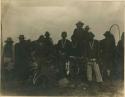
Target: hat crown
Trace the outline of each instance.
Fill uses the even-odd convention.
[[[51,34],[47,31],[46,30],[45,35],[49,35]]]
[[[13,42],[12,38],[10,37],[9,36],[5,42]]]
[[[84,25],[84,23],[80,21],[75,24],[77,25]]]

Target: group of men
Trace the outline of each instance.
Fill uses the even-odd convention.
[[[20,35],[19,38],[19,42],[15,44],[14,49],[14,58],[12,57],[13,53],[13,42],[11,38],[8,38],[4,47],[4,64],[8,64],[10,62],[14,61],[14,67],[15,73],[18,79],[22,80],[28,79],[29,75],[33,74],[32,73],[31,68],[31,64],[36,64],[37,69],[44,75],[43,80],[46,76],[49,80],[53,78],[57,79],[64,78],[66,78],[65,77],[70,80],[77,80],[79,79],[83,81],[87,81],[90,82],[95,81],[100,83],[108,79],[123,79],[124,71],[124,33],[123,33],[120,41],[119,41],[117,46],[115,45],[115,41],[114,37],[109,30],[104,33],[105,38],[103,40],[99,41],[94,39],[95,35],[91,32],[89,30],[89,26],[84,27],[83,29],[84,23],[79,21],[76,25],[76,29],[74,31],[72,36],[71,37],[71,41],[67,39],[67,32],[62,32],[61,35],[62,39],[59,40],[57,44],[54,45],[51,37],[49,32],[46,32],[45,35],[41,35],[38,40],[33,41],[27,40],[25,39],[24,35]],[[43,81],[46,82],[46,80]]]

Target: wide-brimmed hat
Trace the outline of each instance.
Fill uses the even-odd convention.
[[[64,31],[60,34],[62,35],[66,35],[67,37],[67,33],[68,32]]]
[[[77,25],[80,26],[78,25],[83,26],[84,24],[84,23],[80,21],[75,24]]]
[[[13,43],[13,41],[11,37],[8,37],[7,40],[4,41],[7,43]]]
[[[19,35],[19,39],[25,39],[24,35]]]
[[[110,31],[107,31],[102,35],[106,36],[110,36],[111,35]]]

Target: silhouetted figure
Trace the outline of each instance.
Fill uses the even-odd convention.
[[[49,45],[53,45],[53,42],[51,36],[50,38],[50,33],[47,31],[45,34],[45,42]]]
[[[88,36],[89,26],[86,26],[85,29],[83,28],[84,22],[83,24],[80,20],[77,24],[76,22],[76,27],[78,27],[74,30],[73,34],[76,40],[74,41],[77,41],[78,45],[78,47],[82,56],[83,56],[85,50],[82,49],[85,49],[87,41],[88,41]]]
[[[77,80],[77,79],[79,75],[80,66],[78,65],[81,65],[80,60],[80,58],[79,60],[81,53],[80,55],[80,51],[78,47],[78,44],[73,34],[71,37],[72,42],[71,40],[70,54],[70,60],[69,58],[70,62],[70,76],[71,80]]]
[[[15,68],[16,72],[14,72],[18,75],[17,76],[18,79],[23,81],[27,79],[29,75],[29,69],[30,65],[29,67],[30,60],[31,56],[30,58],[29,42],[26,40],[25,39],[24,35],[20,35],[19,38],[19,42],[15,44]]]
[[[70,42],[67,38],[66,40],[67,34],[67,32],[62,32],[62,33],[61,35],[62,39],[58,41],[57,47],[59,54],[59,58],[60,56],[59,61],[61,62],[59,62],[60,76],[61,78],[66,76],[66,71],[65,66],[66,68],[66,62],[68,61],[68,57],[70,52]]]
[[[6,41],[5,42],[3,54],[3,57],[4,61],[2,66],[4,67],[1,67],[7,70],[11,70],[13,68],[14,60],[14,50],[13,41],[11,37],[8,37]]]
[[[84,29],[85,36],[84,34],[84,36],[86,41],[88,41],[89,37],[89,33],[90,27],[87,25]]]
[[[77,29],[76,27],[73,33],[73,34],[75,38],[78,43],[82,41],[84,37],[84,31],[83,27],[84,23],[83,23],[80,21],[77,23],[76,24]]]
[[[91,32],[89,32],[89,39],[87,47],[87,78],[89,82],[92,82],[93,80],[93,70],[95,75],[96,81],[97,82],[102,82],[103,81],[102,78],[99,65],[98,66],[99,52],[99,42],[98,41],[94,39],[94,34]]]
[[[71,38],[71,43],[70,52],[70,56],[80,56],[80,52],[78,46],[78,44],[74,35],[72,35]]]
[[[117,57],[118,63],[116,67],[118,74],[119,78],[123,80],[124,78],[124,32],[123,32],[121,37],[121,41],[120,39],[117,45],[117,50],[118,52]]]
[[[51,33],[47,32],[45,34],[45,40],[44,38],[45,45],[46,51],[45,49],[46,55],[47,56],[51,56],[54,52],[54,47],[52,39],[50,36],[50,34]]]
[[[100,46],[101,50],[100,48],[101,54],[100,52],[101,57],[100,55],[102,61],[103,67],[102,65],[103,70],[102,71],[104,72],[102,72],[104,80],[108,79],[112,79],[110,78],[114,75],[112,75],[114,66],[113,68],[113,66],[115,58],[115,55],[116,49],[114,36],[112,35],[110,31],[107,31],[104,33],[105,39],[101,40],[100,42]]]

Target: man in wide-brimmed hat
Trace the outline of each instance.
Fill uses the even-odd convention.
[[[86,27],[85,25],[85,29],[84,27],[85,31],[89,32],[90,27],[87,25]]]
[[[44,35],[45,37],[45,44],[49,46],[52,46],[53,44],[52,37],[51,39],[50,34],[47,30]]]
[[[88,24],[87,27],[86,25],[84,29],[85,35],[85,40],[88,41],[89,37],[89,32],[90,28]]]
[[[92,78],[93,74],[93,69],[95,74],[96,80],[97,83],[103,82],[100,70],[98,63],[99,55],[98,50],[99,52],[99,42],[93,38],[96,36],[91,32],[89,32],[89,41],[87,43],[86,58],[87,56],[87,78],[89,82],[92,82],[93,80],[93,76]]]
[[[4,56],[7,57],[12,57],[13,53],[12,49],[13,45],[13,41],[11,37],[8,37],[6,41],[4,42],[6,43],[4,47]]]
[[[89,26],[86,26],[85,29],[83,28],[84,24],[85,23],[83,23],[80,21],[76,24],[77,28],[76,27],[73,33],[74,38],[75,36],[75,41],[77,42],[79,50],[81,51],[81,49],[83,51],[83,48],[87,47],[85,46],[88,39],[88,34]],[[82,52],[81,52],[81,53],[82,53]]]
[[[83,27],[84,23],[80,21],[76,23],[76,26],[79,28]]]
[[[20,42],[25,40],[25,39],[24,35],[19,35],[19,40]]]
[[[25,39],[24,35],[19,35],[18,39],[19,37],[19,42],[15,44],[15,66],[17,77],[19,80],[26,80],[28,76],[28,71],[30,59],[30,56],[29,51],[30,53],[29,46],[29,42],[26,40]]]
[[[106,37],[104,39],[100,41],[100,55],[103,65],[102,70],[103,68],[102,72],[103,70],[103,76],[104,80],[108,79],[112,79],[111,78],[113,75],[113,66],[115,59],[115,51],[116,53],[115,49],[116,51],[115,41],[114,37],[110,31],[106,31],[103,35]]]
[[[67,36],[67,31],[66,33],[65,31],[61,33],[61,35],[62,39],[59,40],[57,44],[57,46],[58,52],[60,56],[59,59],[60,63],[59,66],[60,72],[60,76],[61,78],[66,77],[66,70],[65,66],[66,68],[66,63],[68,60],[69,53],[70,49],[70,42],[67,38],[66,40]]]
[[[6,41],[5,42],[3,56],[4,54],[4,67],[7,69],[11,69],[12,68],[13,58],[13,53],[14,55],[13,48],[13,41],[11,37],[8,37]]]
[[[76,27],[73,33],[74,37],[75,37],[77,42],[79,42],[83,40],[84,32],[83,25],[85,24],[80,21],[76,23]]]

